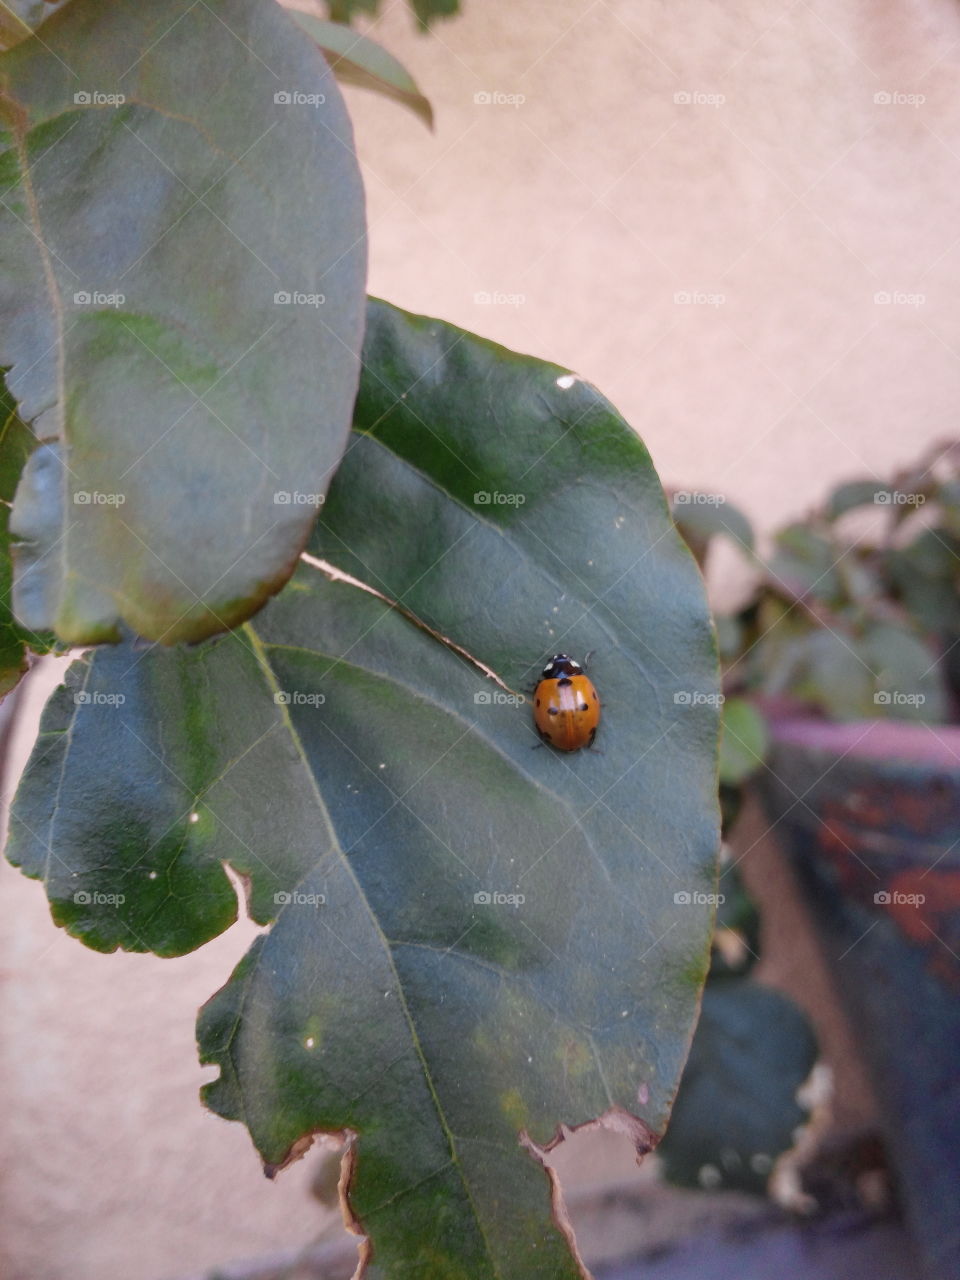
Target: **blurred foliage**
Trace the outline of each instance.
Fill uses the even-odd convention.
[[[667,1132],[658,1149],[665,1177],[676,1185],[704,1189],[735,1189],[764,1195],[775,1161],[794,1145],[796,1128],[808,1119],[796,1096],[812,1068],[818,1051],[815,1036],[805,1014],[786,995],[755,982],[751,976],[760,945],[760,917],[733,863],[721,868],[718,906],[710,968],[699,1022]]]
[[[714,494],[714,506],[699,507],[673,499],[674,519],[703,567],[713,540],[725,534],[745,553],[757,576],[754,593],[744,608],[716,620],[727,693],[776,701],[839,721],[879,717],[937,723],[956,719],[960,689],[960,442],[942,442],[887,480],[858,479],[841,484],[806,518],[790,522],[775,533],[770,555],[758,558],[744,516]],[[755,738],[748,750],[741,743],[744,711],[732,703],[727,711],[722,783],[736,785],[749,775],[751,759],[763,759]]]
[[[426,31],[432,21],[438,18],[451,17],[457,14],[460,8],[459,0],[409,0],[420,29]],[[327,0],[328,17],[335,22],[349,24],[356,14],[367,14],[375,17],[381,9],[380,0]]]

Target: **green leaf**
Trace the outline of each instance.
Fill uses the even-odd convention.
[[[923,531],[905,547],[891,549],[888,560],[890,579],[904,606],[924,633],[950,643],[960,634],[960,538],[943,528],[933,527]]]
[[[323,21],[300,11],[292,10],[291,15],[324,52],[335,75],[343,83],[373,90],[408,107],[424,121],[428,128],[433,128],[433,111],[429,100],[422,94],[414,80],[398,60],[378,43],[340,23]]]
[[[35,436],[17,417],[12,398],[0,382],[0,697],[6,694],[18,681],[26,669],[28,646],[40,652],[50,649],[50,637],[26,631],[15,622],[11,608],[12,572],[9,529],[10,504],[24,465],[37,443]]]
[[[550,1184],[529,1151],[600,1115],[647,1150],[664,1127],[689,1042],[709,953],[717,844],[717,670],[701,576],[674,529],[648,453],[600,394],[555,366],[515,354],[442,323],[372,304],[353,437],[304,561],[285,590],[238,633],[198,647],[135,653],[125,646],[98,650],[51,702],[11,819],[11,860],[45,882],[55,920],[92,946],[180,954],[228,927],[238,909],[222,864],[243,876],[250,916],[270,927],[199,1017],[200,1056],[222,1070],[204,1094],[213,1111],[246,1124],[270,1173],[317,1131],[354,1131],[349,1204],[372,1242],[371,1276],[566,1280],[580,1274],[552,1217]],[[558,648],[584,655],[605,706],[596,753],[540,750],[520,689]],[[501,686],[450,645],[459,645],[500,676]],[[341,578],[352,573],[401,607]]]
[[[774,645],[771,637],[765,647],[763,691],[774,696],[786,693],[809,703],[834,720],[843,721],[881,717],[937,722],[947,718],[948,702],[943,675],[934,652],[909,627],[891,622],[869,622],[857,633],[826,628],[793,631],[786,625],[784,642]]]
[[[671,506],[673,517],[682,535],[698,556],[698,560],[702,563],[711,540],[718,536],[726,536],[736,545],[751,555],[754,548],[754,537],[752,528],[746,516],[736,507],[718,495],[706,495],[691,491],[679,491],[673,495]],[[713,501],[705,502],[696,500],[707,496]]]
[[[70,0],[18,0],[5,0],[0,7],[0,50],[8,49],[30,37],[35,30]]]
[[[843,577],[838,564],[840,552],[830,540],[807,526],[796,522],[776,534],[774,553],[769,562],[769,570],[774,587],[781,587],[789,592],[791,596],[805,597],[833,604],[843,600],[845,587]]]
[[[431,21],[438,17],[450,17],[459,12],[459,0],[409,0],[421,30],[427,30]],[[356,13],[367,13],[375,16],[380,10],[380,0],[327,0],[327,6],[330,18],[334,21],[343,24],[349,24]]]
[[[668,1179],[682,1186],[734,1189],[763,1194],[774,1161],[793,1146],[794,1130],[808,1118],[795,1095],[813,1067],[817,1052],[815,1038],[804,1014],[787,998],[746,978],[711,978],[704,993],[702,1013],[666,1137],[659,1150]]]
[[[42,32],[0,57],[5,197],[0,216],[8,266],[0,284],[0,354],[22,417],[49,446],[32,455],[17,494],[11,528],[25,543],[15,554],[14,610],[24,627],[53,630],[70,644],[117,640],[125,628],[166,643],[202,638],[236,624],[256,611],[289,577],[347,438],[358,373],[364,302],[363,201],[348,119],[327,64],[278,6],[253,0],[224,0],[216,6],[176,0],[140,5],[117,0],[73,0]],[[323,105],[275,100],[313,94]],[[317,305],[282,303],[283,296],[313,298]],[[311,499],[283,503],[278,494]]]
[[[722,711],[719,776],[722,783],[734,785],[744,782],[764,761],[768,746],[766,722],[761,713],[749,702],[742,698],[728,697],[724,702]]]
[[[842,484],[833,491],[826,504],[826,512],[828,519],[837,519],[848,512],[866,505],[884,505],[889,512],[891,488],[888,484],[874,480],[859,480]]]

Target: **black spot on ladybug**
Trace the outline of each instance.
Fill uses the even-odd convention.
[[[585,702],[580,705],[580,711],[583,712],[590,710],[588,704]]]
[[[548,708],[548,714],[555,717],[558,713],[558,708],[552,706]]]
[[[565,676],[558,680],[558,687],[566,687],[572,685],[572,681],[569,677]]]

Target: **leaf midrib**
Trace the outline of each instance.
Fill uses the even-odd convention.
[[[494,1275],[500,1279],[503,1275],[493,1253],[483,1221],[476,1204],[472,1189],[460,1162],[457,1145],[439,1098],[432,1073],[429,1067],[395,962],[393,952],[350,860],[346,857],[303,745],[285,704],[278,704],[292,743],[302,764],[332,840],[366,910],[375,932],[381,943],[394,980],[399,1002],[406,1021],[414,1050],[420,1062],[423,1075],[433,1101],[438,1120],[448,1148],[452,1164],[456,1169]],[[279,691],[280,687],[268,658],[265,646],[252,624],[248,622],[244,628],[250,638],[255,658],[273,692]]]

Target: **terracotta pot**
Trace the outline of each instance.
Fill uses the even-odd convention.
[[[836,724],[795,715],[772,718],[770,767],[759,783],[767,813],[797,867],[842,999],[858,1034],[884,1110],[887,1141],[909,1223],[932,1276],[955,1280],[960,1276],[960,727],[911,724],[889,720]]]

